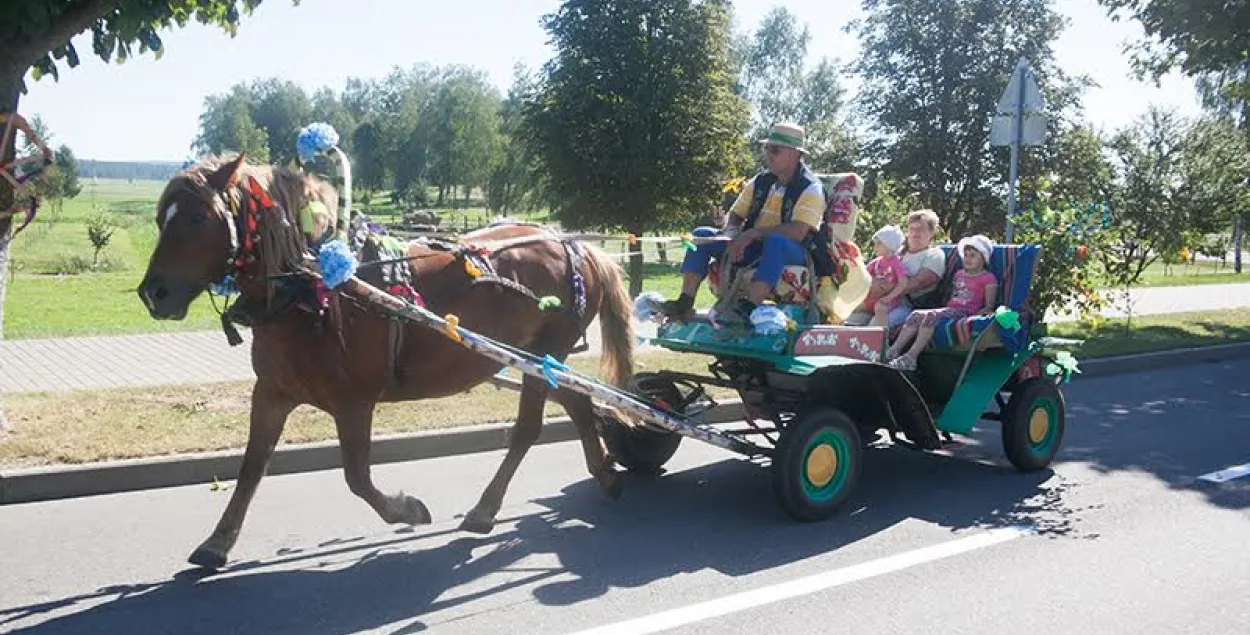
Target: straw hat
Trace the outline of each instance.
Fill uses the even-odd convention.
[[[793,123],[775,123],[770,129],[766,137],[759,140],[760,144],[766,146],[776,146],[793,148],[804,154],[808,154],[804,146],[805,140],[805,131],[803,127]]]

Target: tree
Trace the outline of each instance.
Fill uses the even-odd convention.
[[[781,121],[792,121],[804,127],[807,133],[807,146],[811,154],[810,164],[824,170],[849,170],[856,157],[854,142],[845,131],[841,121],[845,92],[839,79],[840,71],[831,59],[822,59],[810,72],[804,67],[811,36],[807,26],[785,8],[778,7],[771,9],[746,45],[740,68],[742,93],[753,105],[755,111],[751,126],[750,139],[760,138],[771,124]]]
[[[1246,179],[1250,172],[1250,139],[1229,116],[1208,116],[1196,122],[1189,132],[1181,167],[1185,184],[1183,194],[1186,204],[1190,207],[1194,225],[1192,230],[1206,237],[1198,247],[1214,246],[1219,248],[1204,250],[1215,252],[1223,261],[1230,248],[1236,249],[1235,240],[1229,245],[1222,239],[1209,237],[1222,235],[1231,227],[1235,234],[1250,218],[1250,184]],[[1235,272],[1240,273],[1239,262],[1235,262]]]
[[[269,139],[265,130],[258,126],[252,115],[255,97],[248,85],[235,85],[226,95],[211,95],[205,98],[205,107],[200,116],[200,131],[193,145],[198,151],[219,154],[225,152],[246,152],[252,162],[266,163],[270,160]]]
[[[809,28],[800,22],[796,16],[783,7],[773,7],[762,19],[747,50],[742,73],[742,83],[746,97],[752,102],[755,111],[752,125],[756,134],[776,121],[797,121],[798,111],[804,96],[804,68],[810,36]]]
[[[876,133],[866,149],[898,185],[919,192],[921,203],[935,210],[954,237],[974,230],[1000,234],[1003,229],[1007,152],[989,147],[988,135],[996,106],[1019,57],[1029,59],[1047,103],[1053,133],[1062,125],[1064,113],[1076,105],[1076,86],[1055,65],[1052,46],[1067,23],[1054,9],[1052,0],[951,0],[935,4],[926,0],[863,0],[862,5],[867,17],[847,27],[861,37],[863,53],[853,67],[864,80],[858,105]],[[1025,156],[1020,174],[1034,174],[1036,159]]]
[[[241,14],[250,14],[262,0],[10,0],[4,4],[6,19],[0,22],[0,112],[17,112],[20,96],[25,90],[25,75],[30,70],[34,80],[50,75],[54,80],[59,76],[58,59],[72,68],[78,65],[78,51],[70,40],[81,32],[92,30],[92,50],[104,61],[123,61],[137,53],[152,52],[159,56],[165,48],[158,31],[175,26],[183,27],[192,19],[201,23],[218,25],[233,36],[238,27]],[[4,332],[4,308],[12,219],[0,220],[0,338]],[[13,204],[13,191],[0,184],[0,209],[6,209]],[[0,148],[0,163],[13,160],[14,147]]]
[[[421,119],[421,127],[428,141],[431,182],[439,188],[439,202],[441,206],[446,191],[462,185],[466,190],[466,199],[471,188],[485,185],[492,160],[498,149],[498,113],[500,98],[485,73],[462,67],[454,67],[446,70],[437,85],[431,107]]]
[[[505,214],[520,211],[528,211],[538,208],[542,194],[542,178],[533,149],[522,139],[523,107],[527,100],[532,99],[536,80],[519,64],[514,70],[513,83],[500,109],[500,147],[493,163],[487,189],[487,205],[490,210]]]
[[[371,118],[360,123],[351,133],[353,173],[354,187],[359,189],[361,200],[367,204],[377,192],[384,188],[388,174],[384,143],[379,134],[378,126]]]
[[[1107,143],[1100,133],[1088,125],[1077,125],[1062,130],[1044,149],[1040,172],[1047,177],[1049,187],[1030,186],[1023,188],[1022,208],[1031,207],[1033,198],[1048,197],[1053,201],[1052,206],[1072,205],[1079,208],[1108,203],[1113,195],[1115,170],[1106,152]]]
[[[1139,22],[1144,30],[1146,38],[1133,47],[1133,61],[1139,73],[1159,78],[1176,68],[1194,79],[1202,78],[1211,83],[1224,95],[1242,102],[1250,101],[1250,3],[1222,0],[1097,0],[1115,20],[1127,16]]]
[[[1183,197],[1184,179],[1182,168],[1186,133],[1185,122],[1173,112],[1153,107],[1130,127],[1116,134],[1110,142],[1117,174],[1117,193],[1111,206],[1111,243],[1102,253],[1105,270],[1114,285],[1126,294],[1147,268],[1165,254],[1175,253],[1185,246],[1186,233],[1193,225],[1192,208]]]
[[[1140,75],[1151,75],[1157,80],[1165,74],[1176,69],[1195,79],[1206,106],[1214,112],[1234,116],[1243,135],[1250,140],[1250,3],[1222,0],[1098,0],[1115,20],[1127,17],[1138,20],[1147,36],[1133,48],[1133,61]],[[1235,272],[1241,273],[1242,237],[1245,225],[1244,216],[1234,217]]]
[[[438,70],[420,64],[408,71],[396,70],[380,83],[376,95],[379,111],[383,114],[375,120],[379,138],[383,140],[387,163],[393,175],[394,196],[412,203],[424,203],[426,199],[426,184],[428,180],[428,159],[432,127],[432,104],[438,80]]]
[[[723,0],[566,0],[557,11],[544,17],[543,24],[556,51],[546,66],[535,99],[526,106],[525,139],[535,147],[548,173],[557,216],[566,226],[618,228],[639,235],[704,213],[709,203],[718,200],[721,186],[746,149],[742,133],[749,121],[745,102],[733,92],[736,73],[730,68],[728,4]],[[642,261],[636,256],[630,264],[631,293],[641,292]]]
[[[280,165],[292,164],[296,158],[295,140],[301,128],[308,124],[312,116],[312,105],[304,89],[294,82],[272,78],[255,82],[251,87],[251,117],[257,126],[265,132],[270,162]]]
[[[57,177],[55,183],[56,190],[60,197],[67,199],[76,197],[81,191],[78,174],[78,162],[72,150],[67,146],[63,144],[55,150],[54,166],[57,171]]]

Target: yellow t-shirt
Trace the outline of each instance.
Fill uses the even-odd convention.
[[[817,230],[822,223],[825,207],[824,192],[820,182],[816,179],[803,192],[795,203],[792,216],[793,222],[801,222]],[[768,196],[756,223],[756,227],[767,227],[779,225],[781,221],[781,209],[786,187],[780,183],[775,183],[770,190]],[[731,208],[733,214],[746,219],[752,204],[755,186],[755,176],[745,186]]]

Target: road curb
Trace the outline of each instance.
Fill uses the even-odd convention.
[[[0,471],[0,505],[51,500],[198,484],[234,480],[242,463],[243,450],[222,451],[94,463],[84,465],[56,466]],[[373,465],[452,456],[506,449],[512,423],[498,423],[375,437],[370,452]],[[268,475],[291,474],[341,468],[342,462],[337,440],[280,446],[269,463]],[[569,418],[547,419],[537,445],[577,440],[577,432]],[[705,414],[709,423],[725,423],[740,419],[740,401],[732,400],[720,404]]]
[[[1081,377],[1092,377],[1155,370],[1173,366],[1208,363],[1216,363],[1250,356],[1250,342],[1240,342],[1230,344],[1172,350],[1086,360],[1080,362]]]
[[[235,479],[242,460],[242,450],[227,451],[97,463],[78,466],[58,466],[0,471],[0,504],[32,502],[208,483],[216,479],[228,481]],[[378,437],[374,438],[371,455],[375,465],[506,449],[511,423],[501,423]],[[1077,380],[1158,369],[1171,366],[1221,362],[1250,356],[1250,342],[1158,352],[1082,361]],[[277,449],[267,473],[272,475],[289,474],[341,468],[341,458],[337,441],[287,445]],[[568,417],[546,420],[538,445],[576,440],[576,432]],[[741,402],[735,399],[722,402],[706,414],[709,423],[725,423],[741,420]]]

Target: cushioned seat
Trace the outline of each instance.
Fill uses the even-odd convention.
[[[843,264],[844,268],[863,270],[863,263],[857,247],[852,243],[859,211],[856,200],[863,195],[864,181],[857,173],[848,172],[834,174],[820,175],[826,192],[826,203],[825,218],[829,232],[826,237],[831,243],[846,244],[840,253],[853,255],[844,256],[857,262]],[[816,285],[809,268],[811,257],[807,265],[791,265],[783,268],[781,278],[773,291],[773,298],[777,303],[796,305],[806,308],[812,301]],[[720,262],[713,260],[708,269],[708,282],[713,294],[722,300],[719,295],[732,286],[722,283]],[[736,269],[734,273],[740,280],[748,281],[754,276],[755,268],[750,266],[743,269]],[[748,285],[743,284],[738,287],[740,297],[745,297]],[[843,298],[853,306],[862,298]],[[868,275],[865,270],[860,272],[865,279],[864,284],[866,289]]]
[[[999,245],[994,248],[988,268],[999,279],[998,306],[1005,306],[1019,313],[1020,329],[1012,330],[998,323],[993,316],[975,316],[958,320],[942,320],[937,325],[930,349],[965,351],[988,329],[993,329],[978,342],[979,349],[1002,347],[1014,353],[1027,343],[1029,330],[1034,319],[1028,303],[1034,275],[1041,253],[1041,247],[1037,245]],[[947,259],[947,269],[941,288],[949,290],[953,281],[954,273],[962,268],[962,258],[953,245],[941,245]]]
[[[806,306],[812,298],[812,288],[809,269],[805,266],[791,265],[783,268],[781,279],[774,288],[774,300],[780,304],[791,304]],[[721,291],[720,262],[713,261],[710,265],[708,279],[713,295],[719,298]],[[737,270],[737,274],[743,276],[745,280],[750,280],[754,276],[755,267]],[[747,286],[742,284],[738,296],[745,297]]]

